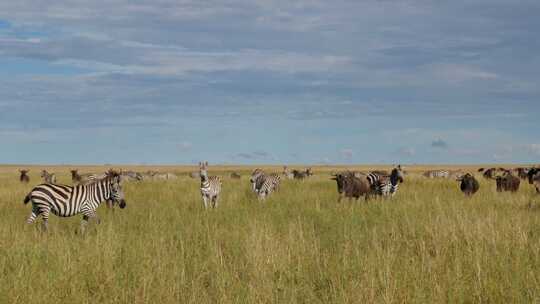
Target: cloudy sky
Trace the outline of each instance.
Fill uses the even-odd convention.
[[[540,137],[538,123],[540,108],[540,1],[514,1],[488,0],[447,1],[409,0],[346,1],[284,0],[181,1],[129,0],[101,1],[0,1],[0,163],[93,163],[190,164],[204,159],[212,163],[438,163],[537,162],[540,158]]]

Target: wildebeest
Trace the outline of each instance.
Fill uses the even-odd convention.
[[[479,183],[473,175],[469,173],[467,173],[457,178],[457,181],[460,181],[460,188],[463,193],[467,196],[471,196],[477,192],[480,186]]]
[[[232,172],[230,175],[230,178],[235,179],[241,179],[241,175],[240,174],[236,172]]]
[[[519,190],[520,180],[519,178],[513,175],[508,171],[504,175],[495,177],[496,182],[496,186],[497,192],[508,191],[515,192]]]
[[[496,177],[504,175],[508,170],[507,170],[503,168],[493,168],[495,167],[486,169],[482,168],[478,169],[478,172],[483,172],[483,177],[487,179],[495,179]]]
[[[42,178],[45,183],[51,183],[55,184],[57,180],[56,179],[56,175],[53,173],[49,173],[48,171],[44,170],[42,170],[41,175]]]
[[[20,182],[25,183],[29,183],[30,181],[30,177],[28,176],[28,172],[31,170],[22,169],[24,170],[19,170],[20,174]]]
[[[369,182],[365,176],[361,177],[355,177],[352,172],[342,172],[334,175],[331,179],[336,181],[339,196],[338,201],[339,203],[344,196],[350,199],[355,198],[356,201],[361,196],[365,196],[365,200],[367,201],[371,192],[371,188]]]
[[[537,192],[540,193],[540,169],[538,168],[531,168],[528,173],[528,180],[530,184],[534,184],[535,187]]]

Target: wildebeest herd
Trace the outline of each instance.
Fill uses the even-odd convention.
[[[42,169],[41,176],[43,183],[35,187],[24,199],[25,203],[32,202],[32,211],[27,221],[32,224],[38,216],[42,216],[44,226],[46,230],[49,213],[64,217],[71,216],[82,213],[83,217],[81,228],[83,232],[90,218],[97,218],[96,209],[102,202],[106,202],[108,207],[112,208],[116,203],[123,209],[126,205],[121,181],[174,180],[178,178],[176,174],[153,171],[142,172],[110,170],[104,173],[98,174],[91,173],[81,174],[76,170],[71,170],[72,186],[57,184],[56,174]],[[397,165],[389,172],[382,170],[376,170],[369,172],[352,171],[348,170],[331,174],[331,180],[336,181],[338,196],[338,203],[342,198],[357,199],[364,197],[367,201],[372,197],[392,197],[396,195],[400,184],[404,182],[406,173],[401,165]],[[518,191],[522,179],[526,180],[536,188],[536,192],[540,194],[540,167],[521,167],[512,169],[498,168],[481,168],[477,170],[486,179],[495,181],[497,192],[507,191],[514,192]],[[291,170],[285,165],[281,174],[264,172],[261,168],[254,169],[250,177],[251,189],[262,202],[271,194],[279,189],[282,176],[287,179],[305,180],[313,175],[313,171],[310,167],[303,170],[295,169]],[[218,206],[222,185],[220,177],[208,175],[208,162],[200,162],[199,171],[189,173],[190,178],[199,178],[201,195],[205,208]],[[456,170],[427,170],[422,175],[427,178],[451,178],[459,182],[459,189],[467,196],[471,196],[478,192],[480,184],[473,174]],[[20,170],[20,183],[30,183],[29,170]],[[241,174],[232,171],[230,179],[241,180]]]

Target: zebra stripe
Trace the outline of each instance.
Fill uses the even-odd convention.
[[[262,174],[257,181],[256,189],[259,199],[263,200],[273,192],[274,192],[278,189],[281,179],[281,177],[277,174],[270,174],[268,175]]]
[[[120,203],[120,207],[124,208],[126,205],[123,192],[120,183],[120,177],[117,173],[109,177],[90,184],[85,185],[69,186],[53,184],[42,184],[35,187],[25,198],[24,203],[32,202],[32,211],[27,220],[28,225],[32,223],[41,215],[43,222],[43,228],[47,230],[49,214],[52,213],[61,217],[70,217],[82,213],[83,217],[81,224],[81,229],[83,232],[90,218],[97,218],[96,210],[100,203],[106,200],[112,200]]]
[[[429,170],[431,171],[426,171],[424,174],[425,177],[430,178],[449,178],[450,174],[451,173],[447,170]]]
[[[397,192],[399,187],[399,183],[403,182],[403,178],[400,165],[399,167],[394,168],[389,176],[380,175],[372,172],[365,177],[367,178],[371,188],[374,193],[385,197],[390,196],[394,196]]]
[[[252,185],[252,190],[257,193],[259,188],[257,185],[262,183],[264,174],[263,170],[259,168],[257,168],[252,172],[251,176],[250,181]]]
[[[200,191],[201,189],[201,195],[203,199],[204,207],[207,208],[209,199],[212,203],[212,207],[214,208],[218,206],[219,196],[221,189],[222,184],[220,178],[216,176],[208,176],[207,168],[208,166],[208,162],[202,163],[200,161],[199,166],[200,170],[201,186]]]

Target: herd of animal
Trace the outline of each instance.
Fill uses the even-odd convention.
[[[32,210],[27,222],[32,224],[39,215],[43,220],[43,227],[46,231],[49,213],[64,217],[83,214],[81,229],[83,232],[89,220],[94,218],[98,221],[96,210],[100,203],[106,202],[108,207],[112,208],[116,202],[120,208],[125,208],[126,204],[120,181],[129,180],[133,181],[156,180],[173,180],[178,178],[174,173],[162,173],[155,171],[148,171],[143,173],[131,171],[119,171],[110,170],[101,174],[95,174],[91,173],[81,174],[76,170],[71,170],[72,186],[57,184],[56,174],[43,170],[41,176],[43,183],[33,188],[25,198],[24,203],[32,202]],[[401,165],[396,165],[391,171],[377,170],[369,172],[352,171],[348,170],[331,174],[331,180],[336,181],[339,202],[342,198],[357,199],[364,197],[366,201],[371,197],[394,197],[398,191],[399,186],[405,179],[406,172]],[[522,179],[535,186],[537,192],[540,193],[540,167],[521,167],[512,169],[496,168],[482,168],[478,169],[484,178],[495,181],[497,192],[507,191],[514,192],[518,191]],[[258,167],[250,175],[251,190],[255,193],[259,200],[263,201],[279,189],[282,177],[289,179],[305,180],[313,175],[312,168],[291,170],[285,165],[281,174],[273,173],[268,173]],[[188,176],[200,179],[200,190],[204,208],[218,207],[222,186],[221,177],[208,175],[208,162],[199,162],[199,172],[191,172]],[[459,171],[437,170],[430,170],[423,173],[426,178],[453,178],[460,182],[459,188],[467,196],[472,196],[479,190],[480,184],[473,174]],[[30,183],[29,170],[20,170],[20,183]],[[230,179],[241,179],[241,175],[233,171],[230,175]]]

